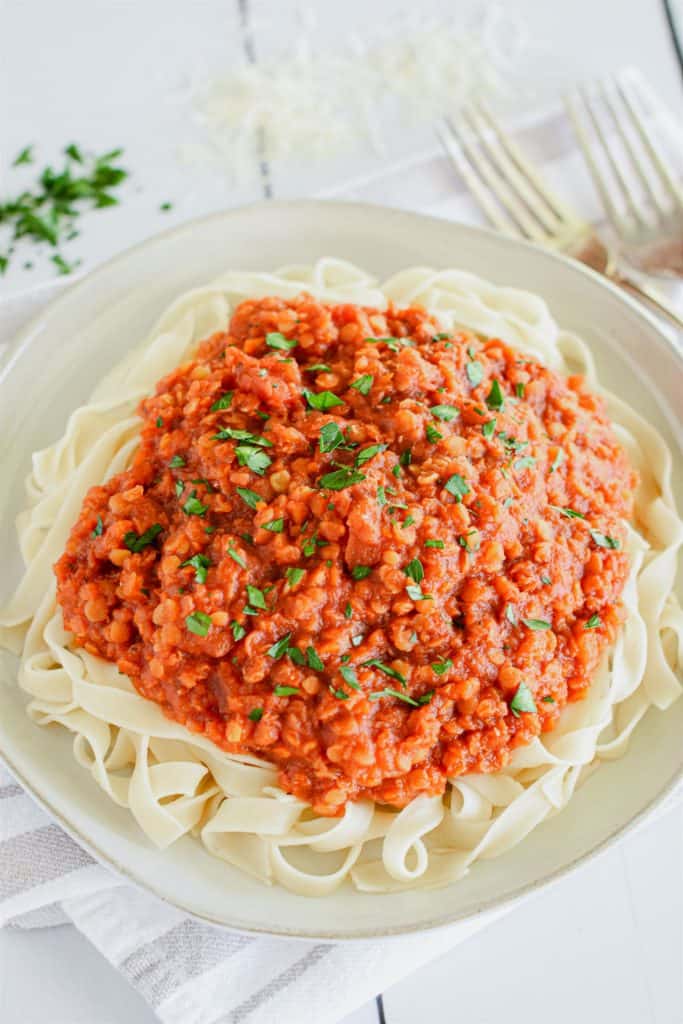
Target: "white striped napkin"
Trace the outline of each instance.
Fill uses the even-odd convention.
[[[399,979],[459,943],[496,918],[501,912],[418,938],[397,939],[339,945],[248,937],[202,925],[121,881],[96,863],[35,805],[0,766],[0,925],[29,928],[72,922],[132,984],[166,1024],[299,1024],[304,1019],[321,1024],[333,1024]],[[478,212],[442,155],[436,152],[396,166],[379,176],[354,182],[326,194],[412,208],[462,221],[480,223]],[[599,221],[598,204],[565,121],[556,111],[523,125],[519,138],[532,156],[543,165],[544,175],[585,215]],[[19,327],[53,297],[57,288],[43,288],[39,292],[0,303],[0,353]]]

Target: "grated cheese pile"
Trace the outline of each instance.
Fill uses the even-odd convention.
[[[342,52],[323,52],[313,47],[311,27],[298,31],[295,54],[273,58],[233,69],[229,73],[209,79],[195,90],[194,103],[197,117],[207,136],[207,146],[186,146],[181,154],[187,162],[219,163],[238,182],[255,175],[261,161],[320,160],[341,151],[352,152],[368,147],[384,155],[390,126],[411,127],[430,122],[456,108],[473,95],[501,95],[526,43],[525,33],[499,6],[488,6],[475,29],[447,21],[403,17],[395,27],[351,37]]]

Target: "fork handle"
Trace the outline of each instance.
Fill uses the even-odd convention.
[[[636,297],[644,301],[658,313],[666,317],[679,329],[683,329],[683,318],[665,298],[655,289],[646,284],[638,282],[616,270],[608,275],[613,282],[624,288]]]

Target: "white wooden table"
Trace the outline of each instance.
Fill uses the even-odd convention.
[[[622,1024],[680,1024],[683,1019],[683,809],[679,807],[434,963],[400,982],[384,994],[383,1002],[360,1008],[345,1024],[409,1024],[425,1019],[490,1024],[502,1020],[530,1024],[618,1021]],[[60,0],[60,4],[0,0],[0,93],[3,97],[0,169],[29,141],[39,141],[49,157],[71,138],[101,149],[125,145],[128,164],[137,170],[138,196],[105,225],[93,221],[80,253],[91,263],[179,220],[259,195],[259,185],[236,191],[219,179],[188,195],[186,174],[173,160],[178,113],[165,87],[190,64],[215,66],[227,44],[239,37],[238,0]],[[683,81],[660,0],[573,0],[569,5],[539,0],[508,0],[507,11],[514,11],[540,46],[530,57],[536,79],[549,89],[629,63],[639,65],[676,113],[683,113]],[[32,932],[0,931],[0,1022],[6,1024],[153,1024],[154,1017],[143,1002],[74,929],[64,927]],[[321,0],[314,6],[324,34],[362,28],[364,18],[378,19],[403,6],[395,1]],[[305,180],[282,177],[275,190],[280,195],[302,195],[333,186],[348,175],[348,161],[314,170]],[[289,3],[284,0],[250,0],[255,37],[271,16],[287,32]],[[13,276],[0,285],[0,298],[48,277],[46,270],[31,279]],[[170,215],[159,214],[159,202],[181,196]],[[405,141],[406,151],[426,141],[418,135]]]

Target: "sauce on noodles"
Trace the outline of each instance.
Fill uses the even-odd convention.
[[[228,331],[205,340],[194,359],[172,370],[141,405],[142,438],[131,468],[89,491],[56,571],[64,622],[80,646],[118,665],[143,696],[158,703],[167,715],[232,753],[251,752],[278,765],[281,786],[330,816],[361,796],[400,808],[418,795],[443,793],[448,777],[502,769],[515,748],[552,729],[565,703],[582,698],[622,618],[620,598],[629,570],[622,544],[636,481],[598,398],[576,377],[564,379],[501,342],[442,330],[420,307],[382,312],[349,304],[325,305],[303,294],[292,301],[270,298],[244,302],[235,310]]]

